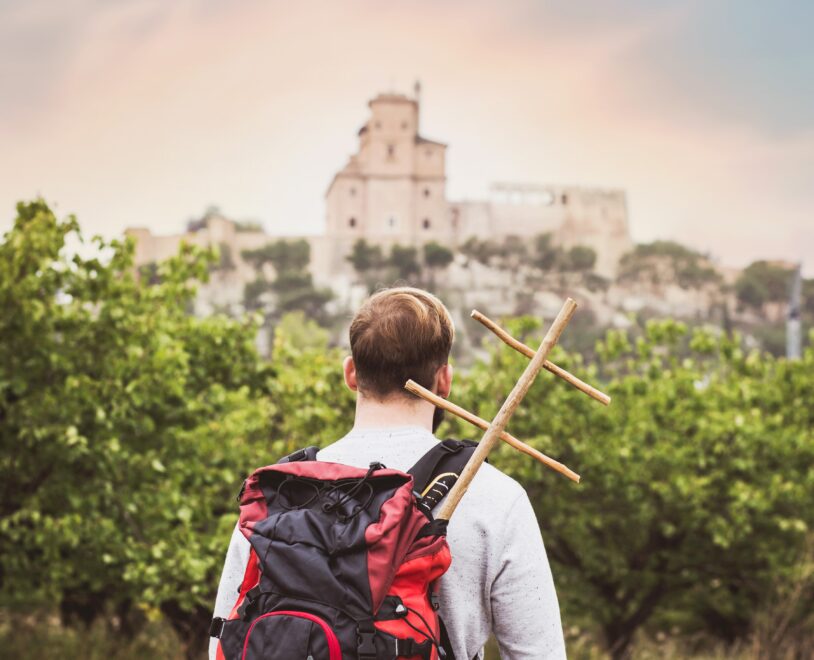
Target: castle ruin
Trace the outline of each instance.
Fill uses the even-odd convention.
[[[326,221],[324,234],[302,236],[311,246],[311,269],[315,282],[342,291],[353,286],[354,274],[346,258],[355,242],[362,239],[385,248],[396,244],[420,247],[432,240],[454,249],[470,238],[498,241],[510,236],[526,239],[549,232],[555,244],[566,248],[578,245],[590,246],[597,254],[594,270],[605,277],[614,277],[620,256],[631,249],[625,191],[565,186],[495,184],[483,200],[450,201],[447,197],[446,144],[422,137],[419,131],[420,108],[417,85],[415,97],[392,93],[380,94],[369,102],[370,116],[358,132],[359,148],[331,180],[326,193]],[[136,266],[158,261],[175,253],[181,240],[197,244],[227,246],[234,268],[212,294],[218,306],[241,301],[243,285],[256,277],[250,266],[240,258],[241,250],[256,248],[280,238],[255,227],[246,228],[213,211],[184,234],[158,236],[143,228],[128,228],[125,233],[137,240]]]

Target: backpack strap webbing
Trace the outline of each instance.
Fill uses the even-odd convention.
[[[441,647],[446,651],[446,660],[455,660],[455,657],[446,627],[442,618],[439,616],[440,637]],[[477,654],[472,660],[478,660]]]
[[[475,441],[449,439],[440,442],[427,452],[408,472],[414,479],[414,487],[418,500],[418,507],[431,518],[430,513],[456,482],[461,472],[477,446]]]

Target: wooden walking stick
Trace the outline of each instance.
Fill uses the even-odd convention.
[[[489,453],[500,440],[502,434],[510,418],[528,391],[537,375],[542,368],[551,350],[575,312],[577,305],[573,299],[568,298],[549,329],[535,354],[495,417],[489,425],[483,437],[462,472],[459,478],[443,502],[436,518],[449,520],[478,470],[483,464]]]
[[[473,310],[470,314],[472,318],[478,321],[491,331],[507,345],[529,358],[533,358],[536,353],[533,349],[513,337],[496,323],[477,310]],[[606,394],[598,390],[550,361],[546,360],[543,368],[556,375],[586,394],[606,406],[610,404],[611,398]]]
[[[433,393],[412,380],[408,380],[404,387],[409,391],[438,407],[443,409],[485,431],[489,426],[489,422],[475,415],[455,404]],[[548,467],[562,474],[573,481],[580,482],[580,476],[561,463],[516,438],[504,430],[499,436],[502,440],[519,451],[534,458]]]

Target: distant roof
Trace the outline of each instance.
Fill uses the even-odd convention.
[[[400,102],[417,104],[417,100],[410,98],[403,94],[393,93],[384,93],[378,95],[368,103],[371,104],[378,102]]]
[[[416,144],[429,144],[447,147],[448,145],[444,143],[437,141],[428,139],[421,136],[416,136],[415,140]]]

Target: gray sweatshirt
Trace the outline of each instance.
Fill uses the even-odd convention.
[[[502,660],[529,660],[558,659],[566,657],[558,603],[551,573],[537,521],[526,492],[518,483],[486,463],[479,471],[450,521],[447,536],[453,560],[449,571],[441,578],[440,589],[441,604],[440,613],[446,625],[456,658],[463,660],[478,657],[491,632],[496,636]],[[438,441],[427,429],[416,426],[355,430],[318,453],[318,460],[336,462],[365,468],[375,460],[390,468],[406,471]],[[236,527],[231,540],[218,590],[214,616],[227,618],[234,604],[249,556],[250,544]],[[214,660],[217,640],[212,639],[209,659]]]

